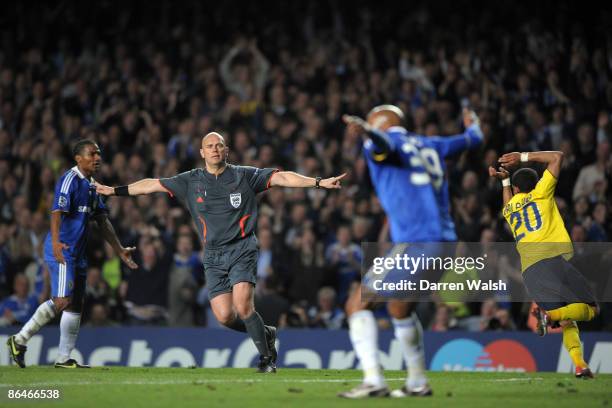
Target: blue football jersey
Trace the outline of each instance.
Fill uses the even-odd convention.
[[[447,181],[445,175],[446,169],[444,158],[482,143],[482,134],[478,126],[472,126],[460,135],[444,137],[426,137],[407,132],[403,127],[390,127],[385,134],[392,150],[384,155],[376,154],[373,143],[367,139],[364,146],[372,180],[382,205],[386,212],[390,222],[392,242],[454,241],[457,239],[453,220],[450,214],[450,202]]]
[[[56,184],[54,200],[51,211],[62,211],[62,220],[60,225],[59,238],[60,242],[67,244],[69,248],[64,250],[64,259],[80,267],[87,267],[86,252],[89,219],[107,210],[104,203],[89,180],[75,166],[64,174]],[[55,261],[52,248],[52,241],[50,231],[46,237],[44,245],[44,256],[45,260]]]

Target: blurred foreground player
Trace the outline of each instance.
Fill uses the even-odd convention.
[[[135,248],[123,248],[108,218],[106,207],[95,190],[93,175],[99,169],[101,161],[101,153],[96,143],[90,140],[83,140],[76,143],[73,150],[73,155],[77,164],[63,175],[57,183],[52,207],[50,232],[44,241],[44,258],[49,270],[51,279],[51,299],[41,304],[31,318],[22,328],[20,332],[8,339],[7,344],[12,358],[21,368],[25,368],[26,343],[44,325],[61,312],[59,350],[55,368],[89,368],[69,357],[75,345],[79,329],[85,290],[87,265],[86,250],[90,219],[96,220],[103,235],[123,262],[133,269],[138,267],[130,257]]]
[[[170,178],[154,179],[143,179],[128,186],[112,187],[97,185],[97,191],[104,195],[130,196],[158,192],[167,192],[181,201],[190,212],[205,250],[203,261],[211,306],[218,321],[227,327],[242,332],[247,332],[254,342],[260,354],[259,372],[264,373],[276,372],[277,351],[275,347],[276,329],[270,326],[266,326],[254,307],[254,286],[256,282],[258,248],[255,232],[257,221],[257,208],[256,195],[271,187],[308,187],[334,189],[340,188],[340,180],[344,175],[326,179],[306,177],[293,172],[281,172],[273,168],[260,169],[253,167],[232,165],[226,162],[228,150],[223,137],[215,131],[202,137],[200,153],[205,167],[191,170]]]
[[[504,217],[512,229],[520,256],[524,282],[529,294],[539,306],[535,313],[538,320],[537,332],[541,336],[546,335],[548,323],[555,322],[563,326],[563,342],[576,368],[575,375],[579,378],[592,378],[593,374],[584,360],[578,327],[575,321],[590,321],[598,312],[598,306],[585,278],[568,260],[573,256],[573,245],[555,202],[554,193],[563,159],[563,153],[555,151],[524,153],[514,152],[503,155],[498,162],[503,166],[499,170],[489,167],[489,175],[502,181],[503,189]],[[527,167],[514,171],[511,181],[507,170],[529,161],[543,163],[548,165],[539,181],[536,170]]]
[[[476,116],[472,111],[464,110],[463,119],[466,130],[463,134],[446,137],[425,137],[409,133],[401,126],[404,116],[400,109],[391,105],[383,105],[375,108],[368,114],[367,122],[355,116],[345,116],[344,120],[352,129],[365,135],[364,149],[373,184],[389,220],[392,241],[394,246],[388,256],[392,257],[403,252],[410,256],[421,256],[421,250],[436,251],[435,244],[419,246],[413,243],[456,242],[454,224],[449,212],[449,199],[444,160],[447,156],[481,145],[483,137]],[[338,395],[345,398],[364,398],[390,395],[396,397],[433,395],[425,374],[425,362],[422,327],[414,310],[414,302],[394,299],[387,302],[388,310],[393,319],[394,333],[401,346],[408,371],[406,382],[403,387],[390,393],[383,377],[378,355],[377,326],[371,308],[376,305],[361,301],[361,290],[353,290],[346,305],[351,341],[364,371],[364,384]],[[387,275],[395,275],[395,279],[407,278],[406,271],[394,270]],[[410,248],[417,248],[413,255]]]

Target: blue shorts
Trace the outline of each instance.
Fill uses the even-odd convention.
[[[367,271],[362,280],[362,286],[376,297],[392,299],[417,300],[429,295],[429,291],[419,290],[419,281],[425,279],[433,282],[437,282],[444,271],[433,268],[428,268],[425,259],[431,257],[440,257],[444,252],[443,243],[401,243],[395,244],[385,256],[387,258],[394,258],[398,257],[402,258],[400,265],[395,265],[401,267],[381,268],[377,272],[374,265]],[[385,285],[392,284],[400,284],[407,285],[409,281],[413,284],[416,290],[397,290],[399,289],[389,290],[381,289],[383,282]],[[406,257],[422,260],[416,265],[411,263],[409,269],[405,268],[406,264],[402,260]]]
[[[47,263],[49,269],[51,284],[51,297],[71,297],[75,292],[81,295],[85,292],[84,291],[86,280],[86,275],[87,269],[82,267],[75,266],[74,262],[66,262],[65,264],[61,264],[54,260],[52,261],[46,258],[45,262]]]

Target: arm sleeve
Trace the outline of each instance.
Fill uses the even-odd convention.
[[[534,188],[533,192],[536,197],[547,198],[553,197],[555,189],[557,183],[557,179],[553,176],[551,172],[547,170],[545,170],[543,175]]]
[[[190,172],[188,171],[169,178],[163,178],[159,179],[159,181],[163,187],[167,190],[170,195],[175,197],[182,201],[185,201],[188,191],[188,185],[190,176]]]
[[[74,193],[74,187],[76,184],[76,180],[75,180],[78,176],[73,172],[67,172],[57,183],[55,189],[55,194],[53,204],[51,209],[52,213],[54,211],[70,212],[72,200]]]
[[[444,158],[469,149],[480,146],[483,140],[483,135],[479,126],[471,126],[462,134],[444,137],[435,136],[428,139],[432,142],[440,155]]]
[[[249,184],[252,189],[256,194],[264,191],[269,188],[271,178],[273,174],[279,171],[277,168],[263,168],[263,169],[247,166],[242,166],[242,168]]]
[[[392,138],[387,134],[378,130],[373,129],[368,132],[369,139],[364,144],[364,150],[374,161],[381,162],[388,158],[389,155],[395,151],[396,146]]]

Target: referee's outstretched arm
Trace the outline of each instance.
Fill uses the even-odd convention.
[[[338,176],[325,179],[315,178],[304,176],[294,172],[288,171],[283,171],[281,172],[277,172],[272,175],[270,182],[271,187],[277,186],[282,187],[304,187],[302,188],[313,187],[331,189],[340,189],[341,185],[340,180],[346,176],[346,172]]]
[[[158,192],[168,192],[168,190],[163,187],[159,179],[147,178],[125,186],[111,187],[96,183],[96,189],[97,193],[107,196],[115,195],[122,196],[130,196],[148,194]]]
[[[289,171],[275,172],[270,181],[270,186],[289,187],[317,187],[329,189],[340,189],[341,185],[340,180],[346,176],[346,172],[338,176],[324,179],[308,177]],[[96,183],[96,190],[98,194],[109,196],[113,195],[122,196],[131,196],[147,194],[158,192],[169,192],[161,183],[159,179],[147,178],[125,186],[112,187]]]

